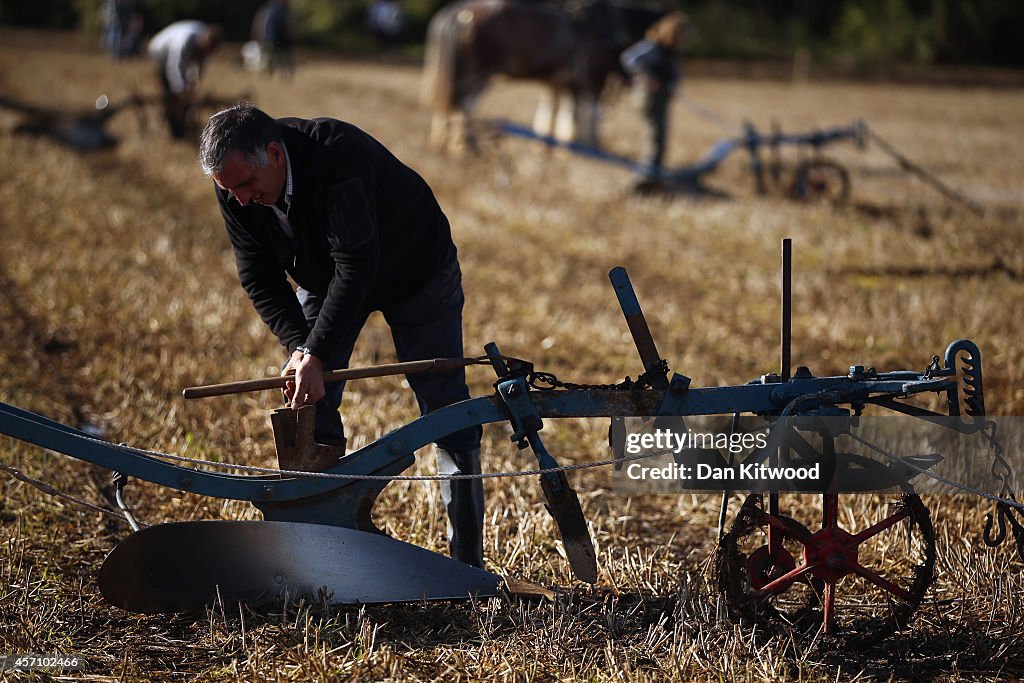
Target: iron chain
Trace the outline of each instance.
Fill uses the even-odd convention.
[[[1002,494],[1003,498],[1015,499],[1012,489],[1011,481],[1013,477],[1013,472],[1012,468],[1003,455],[1004,450],[997,437],[997,423],[992,420],[986,422],[980,432],[988,443],[993,452],[992,475],[1002,483]]]
[[[552,373],[535,371],[531,369],[526,378],[529,386],[534,389],[541,391],[549,391],[557,389],[600,391],[639,391],[652,387],[655,376],[664,376],[669,370],[666,359],[661,359],[656,366],[639,375],[635,381],[628,376],[622,381],[616,384],[592,384],[576,383],[561,381]]]

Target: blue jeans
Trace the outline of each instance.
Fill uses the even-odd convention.
[[[399,362],[438,358],[463,358],[462,311],[464,300],[461,271],[454,253],[421,288],[401,301],[385,306],[381,310],[390,328]],[[420,411],[424,414],[469,398],[464,368],[453,370],[410,374],[405,376],[415,395]],[[344,429],[339,411],[345,382],[326,384],[326,395],[316,405],[317,414],[314,435],[316,442],[336,445],[344,443]],[[343,369],[348,367],[355,343],[372,310],[366,310],[354,318],[351,326],[340,333],[337,347],[324,364],[325,370]],[[478,426],[451,434],[439,440],[436,445],[453,452],[463,453],[480,448],[482,429]],[[296,293],[309,325],[313,326],[323,304],[323,298],[298,287]]]

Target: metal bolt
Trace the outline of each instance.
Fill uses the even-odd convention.
[[[272,487],[268,485],[263,488],[262,493],[262,498],[267,499],[274,497],[274,492]]]
[[[284,580],[282,575],[278,574],[274,576],[274,582],[277,584],[282,584]]]
[[[395,439],[389,446],[389,450],[392,454],[397,455],[401,453],[404,449],[403,442],[399,439]]]
[[[521,392],[521,388],[518,384],[514,384],[509,386],[507,390],[507,395],[512,398],[515,398],[519,396]]]
[[[670,392],[673,397],[678,398],[683,396],[687,393],[691,380],[686,377],[674,377],[670,384]]]

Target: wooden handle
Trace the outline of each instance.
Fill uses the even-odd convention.
[[[328,371],[324,373],[324,383],[330,383],[354,379],[454,369],[489,361],[476,358],[443,358]],[[273,389],[283,389],[288,381],[295,380],[293,375],[280,376],[185,388],[182,393],[184,398],[192,399]]]

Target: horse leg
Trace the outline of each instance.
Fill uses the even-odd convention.
[[[436,111],[432,113],[428,141],[428,148],[434,151],[443,151],[449,137],[448,130],[451,116],[447,113],[442,113]]]
[[[449,153],[455,156],[463,156],[467,151],[474,152],[478,151],[478,147],[472,119],[465,110],[460,109],[453,115],[447,149]]]
[[[446,123],[446,133],[442,150],[446,154],[457,156],[462,154],[464,143],[464,113],[459,110],[455,110],[448,117]]]
[[[555,116],[557,112],[557,101],[558,93],[553,89],[546,89],[542,95],[535,113],[533,125],[533,131],[537,134],[543,136],[551,136],[555,128]]]
[[[563,142],[568,142],[575,141],[577,132],[576,123],[576,108],[574,99],[569,93],[561,92],[558,97],[557,118],[554,134],[555,138]]]
[[[453,132],[449,148],[455,155],[460,155],[468,151],[475,153],[479,152],[479,146],[476,126],[476,122],[472,115],[479,98],[480,92],[465,95],[460,99],[457,113],[454,118]]]
[[[600,149],[600,141],[598,135],[598,127],[600,116],[600,108],[597,98],[588,94],[577,98],[575,105],[578,137],[578,141],[592,148]]]

